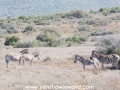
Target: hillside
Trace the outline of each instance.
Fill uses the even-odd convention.
[[[85,11],[93,10],[97,10],[103,7],[110,7],[119,6],[120,4],[119,0],[89,0],[91,1],[87,0],[0,0],[0,17],[9,17],[7,16],[15,17],[23,15],[39,15],[52,14],[57,13],[66,12],[74,10],[87,10]]]

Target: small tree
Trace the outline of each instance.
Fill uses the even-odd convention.
[[[16,43],[17,42],[19,41],[19,37],[15,36],[11,36],[10,38],[8,35],[8,38],[7,36],[4,44],[7,46],[12,45],[13,47]]]

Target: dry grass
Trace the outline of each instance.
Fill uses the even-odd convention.
[[[6,68],[5,65],[4,55],[7,53],[13,52],[20,53],[18,52],[22,49],[9,49],[1,50],[1,54],[4,53],[4,54],[0,56],[0,90],[28,90],[24,87],[32,85],[33,86],[52,85],[76,85],[74,86],[81,85],[91,85],[95,87],[94,90],[119,90],[120,88],[120,81],[119,83],[120,75],[120,71],[114,70],[107,70],[103,71],[99,68],[96,72],[93,68],[93,66],[88,66],[86,67],[87,69],[85,73],[80,62],[77,62],[77,64],[73,63],[73,57],[75,54],[79,54],[86,57],[90,57],[88,56],[90,55],[92,50],[96,48],[92,46],[77,46],[79,47],[74,47],[56,48],[31,48],[30,50],[31,52],[38,51],[40,52],[41,58],[40,60],[37,60],[33,62],[33,66],[31,67],[29,64],[29,62],[25,62],[25,66],[20,66],[19,67],[18,62],[10,62],[9,67],[10,68]],[[52,59],[49,61],[43,62],[43,61],[46,57],[50,57]]]

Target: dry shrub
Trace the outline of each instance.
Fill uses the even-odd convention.
[[[99,48],[98,46],[98,50],[100,53],[109,54],[113,54],[114,53],[120,55],[120,36],[118,35],[108,35],[110,36],[105,36],[101,38],[98,42]]]

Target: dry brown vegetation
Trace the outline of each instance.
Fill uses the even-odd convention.
[[[32,86],[53,85],[69,85],[73,86],[86,85],[90,85],[94,86],[94,90],[119,90],[120,88],[120,81],[119,83],[120,77],[120,70],[112,70],[107,68],[107,66],[112,66],[110,65],[104,65],[106,66],[106,70],[105,71],[101,70],[101,64],[96,71],[95,69],[94,71],[93,66],[87,66],[86,69],[87,69],[84,73],[81,63],[79,62],[78,61],[76,65],[73,61],[74,59],[74,55],[77,54],[81,55],[81,56],[89,58],[93,49],[94,51],[98,46],[96,45],[96,41],[97,41],[102,37],[104,37],[104,33],[99,36],[91,36],[91,33],[93,33],[97,30],[113,31],[119,33],[120,26],[120,22],[119,20],[115,20],[111,19],[114,18],[120,14],[118,13],[114,13],[116,14],[111,14],[107,16],[105,16],[101,14],[95,14],[91,16],[93,17],[87,18],[81,18],[75,19],[77,18],[73,18],[67,19],[69,18],[58,20],[48,20],[49,24],[45,25],[37,25],[32,22],[27,23],[19,22],[19,26],[16,28],[20,29],[20,31],[24,30],[26,26],[31,25],[33,26],[34,30],[32,33],[23,33],[21,32],[14,34],[3,33],[1,34],[0,43],[1,47],[0,50],[0,90],[28,90],[24,87],[28,86]],[[29,64],[29,62],[25,63],[25,66],[20,66],[19,67],[18,62],[10,62],[9,67],[10,68],[6,68],[5,59],[4,60],[5,55],[13,52],[15,53],[19,53],[22,48],[14,48],[10,46],[4,46],[5,37],[9,35],[10,36],[15,35],[19,36],[21,41],[28,41],[35,40],[37,35],[39,35],[44,27],[58,27],[62,33],[62,37],[66,38],[69,37],[73,36],[75,34],[81,35],[79,36],[85,35],[89,36],[88,41],[81,44],[77,44],[71,47],[42,47],[38,47],[30,48],[30,53],[36,52],[34,51],[40,52],[40,55],[41,59],[39,60],[34,60],[32,68]],[[90,25],[89,26],[87,22],[88,20],[91,21],[97,20],[101,22],[98,24],[94,23]],[[102,21],[105,21],[103,20],[108,20],[107,24],[103,25]],[[1,31],[4,29],[0,29]],[[1,35],[5,35],[4,37]],[[33,90],[35,89],[30,89]]]

